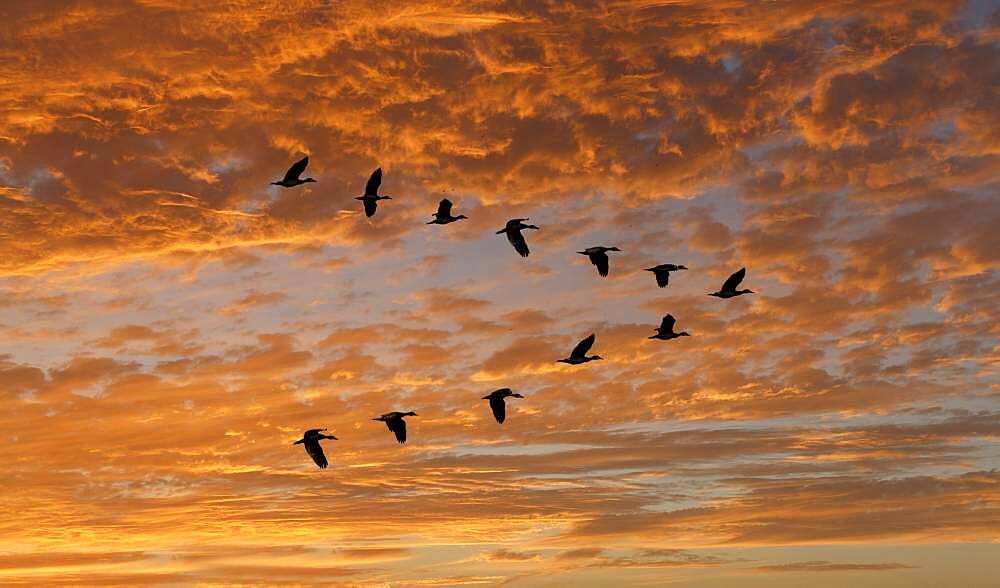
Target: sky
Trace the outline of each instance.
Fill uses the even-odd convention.
[[[976,0],[784,0],[486,1],[38,0],[0,6],[0,511],[0,585],[683,586],[993,586],[1000,549],[1000,197],[1000,2]],[[320,426],[339,438],[324,442],[330,468],[317,469],[295,439]],[[514,217],[530,217],[530,258],[520,258],[497,230]],[[369,220],[355,199],[379,166],[387,199]],[[555,362],[591,332],[602,360],[575,367]],[[289,189],[269,185],[305,154],[316,182]],[[391,410],[414,411],[405,446],[373,418]],[[725,300],[705,296],[741,266],[752,294]],[[505,386],[519,393],[500,426],[481,397]],[[577,251],[593,245],[618,246],[605,279]],[[445,226],[425,224],[445,196],[469,219]],[[691,336],[665,342],[647,339],[666,312]],[[685,264],[664,290],[642,269],[660,263]]]

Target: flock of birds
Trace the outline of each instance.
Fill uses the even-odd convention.
[[[529,257],[530,251],[522,230],[539,230],[538,226],[523,223],[530,218],[511,218],[497,234],[506,234],[508,240],[518,254],[523,257]],[[324,434],[327,429],[308,429],[295,444],[302,444],[308,454],[320,468],[327,468],[328,462],[320,444],[321,440],[337,440],[336,436]],[[376,213],[378,200],[390,200],[390,196],[378,194],[382,179],[382,168],[377,168],[366,183],[364,194],[354,199],[361,200],[366,217],[372,217]],[[596,334],[591,334],[575,345],[568,358],[556,360],[573,366],[603,359],[600,355],[588,355],[596,340]],[[405,443],[407,438],[405,417],[418,415],[414,411],[403,412],[393,411],[381,415],[372,420],[384,422],[400,444]],[[506,399],[524,397],[508,388],[501,388],[481,398],[488,401],[495,420],[502,425],[506,418]],[[610,264],[608,253],[622,251],[616,247],[593,246],[577,253],[586,255],[602,277],[608,277]],[[307,156],[292,165],[282,179],[271,184],[289,188],[316,181],[312,177],[301,178],[310,160]],[[737,289],[746,275],[746,269],[742,268],[730,276],[717,291],[708,295],[726,299],[755,292],[748,289]],[[683,331],[675,332],[676,319],[670,314],[666,314],[650,339],[669,340],[691,334]],[[464,215],[452,216],[453,203],[447,199],[442,199],[429,224],[445,225],[468,218]],[[689,269],[683,265],[661,264],[645,270],[653,272],[658,286],[664,289],[669,283],[670,273]]]

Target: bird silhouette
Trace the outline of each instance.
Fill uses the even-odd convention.
[[[598,355],[588,356],[586,355],[595,342],[596,338],[596,334],[592,334],[579,342],[573,350],[568,358],[557,360],[559,362],[566,363],[572,365],[576,365],[595,360],[599,360],[604,359]]]
[[[398,442],[402,444],[406,442],[406,425],[404,419],[407,416],[417,416],[417,413],[411,411],[403,413],[394,411],[384,414],[372,420],[385,422],[389,430],[393,432]]]
[[[731,275],[723,284],[719,291],[707,295],[723,298],[730,298],[745,294],[753,294],[754,292],[748,289],[740,290],[736,290],[737,286],[742,282],[746,274],[746,268],[742,268]]]
[[[446,198],[440,201],[438,209],[434,215],[435,219],[426,224],[437,224],[442,225],[451,223],[463,219],[469,218],[465,215],[451,216],[451,210],[453,203]]]
[[[646,271],[650,271],[654,273],[657,284],[661,289],[667,286],[669,282],[669,274],[673,271],[685,270],[689,269],[685,265],[665,264],[661,264],[651,268],[646,268]]]
[[[288,188],[311,182],[316,182],[316,180],[310,177],[302,179],[299,176],[305,171],[310,158],[306,156],[292,165],[281,180],[270,183],[273,185],[277,185]]]
[[[378,192],[382,179],[382,169],[378,167],[371,175],[366,185],[364,195],[354,198],[363,202],[366,217],[371,217],[375,214],[378,200],[391,199],[391,197],[379,195]]]
[[[600,276],[607,277],[609,272],[609,259],[606,252],[613,251],[620,252],[621,250],[616,247],[610,247],[597,246],[591,247],[577,253],[587,255],[592,263],[597,269]]]
[[[490,407],[497,422],[501,424],[505,421],[506,412],[505,405],[505,398],[509,397],[518,398],[525,398],[518,393],[514,393],[508,388],[502,388],[495,391],[481,398],[489,401]]]
[[[303,444],[307,453],[320,468],[325,468],[329,465],[327,459],[320,445],[321,440],[325,439],[338,440],[334,435],[325,435],[321,432],[328,430],[324,428],[322,429],[312,429],[308,430],[303,433],[303,438],[292,444]]]
[[[655,329],[656,334],[649,337],[649,339],[653,339],[668,340],[683,336],[690,336],[690,334],[686,332],[674,332],[675,319],[671,314],[667,314],[663,318],[659,327]]]
[[[527,257],[530,253],[528,246],[520,230],[529,229],[539,230],[539,227],[532,225],[527,225],[522,223],[530,218],[517,218],[507,221],[505,228],[496,232],[496,234],[506,233],[509,241],[516,251],[523,257]]]

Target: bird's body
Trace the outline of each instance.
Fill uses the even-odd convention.
[[[372,217],[377,209],[377,201],[392,198],[389,196],[384,196],[377,194],[382,180],[382,169],[378,167],[371,175],[366,185],[365,191],[364,195],[354,198],[363,202],[366,217]]]
[[[655,329],[656,334],[649,337],[649,339],[669,340],[683,336],[690,336],[690,334],[686,332],[674,332],[675,319],[670,313],[663,317],[660,327]]]
[[[316,180],[310,177],[302,179],[300,176],[305,170],[310,158],[306,156],[292,165],[281,180],[272,183],[272,185],[276,185],[288,188],[311,182],[316,182]]]
[[[525,225],[522,221],[531,220],[527,218],[518,218],[507,221],[505,228],[496,232],[496,234],[506,233],[508,240],[517,252],[521,257],[526,257],[531,253],[521,231],[525,229],[539,230],[539,227],[532,225]]]
[[[580,341],[572,351],[568,358],[557,360],[559,362],[575,365],[603,359],[600,355],[586,356],[596,339],[595,333]]]
[[[748,289],[740,290],[736,290],[737,286],[741,283],[745,276],[746,272],[746,268],[742,268],[731,275],[723,284],[719,291],[707,295],[725,299],[734,297],[745,294],[753,294],[754,292]]]
[[[512,392],[509,388],[504,388],[494,391],[481,399],[488,400],[493,414],[497,422],[501,424],[505,421],[506,413],[505,402],[505,398],[511,397],[516,398],[524,398],[520,394]]]
[[[417,416],[417,413],[411,411],[406,413],[393,411],[382,415],[372,420],[385,422],[388,429],[393,432],[398,442],[402,444],[406,442],[406,425],[404,419],[407,416]]]
[[[686,266],[682,265],[668,264],[661,264],[651,268],[646,268],[646,271],[650,271],[654,273],[657,284],[661,289],[667,286],[669,282],[669,275],[671,271],[687,270]]]
[[[451,211],[453,204],[449,199],[442,199],[439,204],[438,210],[434,215],[434,220],[428,222],[427,224],[437,224],[442,225],[451,223],[463,219],[467,219],[468,217],[464,215],[452,216]]]
[[[328,429],[311,429],[303,432],[303,438],[292,444],[303,444],[307,453],[311,457],[318,467],[325,468],[328,466],[328,462],[320,444],[321,440],[325,439],[338,440],[335,436],[322,434]]]
[[[601,277],[607,277],[609,273],[609,260],[607,252],[612,251],[620,252],[621,250],[616,247],[609,247],[597,246],[588,248],[577,253],[588,256],[592,264],[597,268],[598,272]]]

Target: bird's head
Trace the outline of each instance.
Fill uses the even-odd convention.
[[[684,331],[677,333],[677,336],[691,336],[688,332]]]
[[[536,230],[537,230],[541,229],[537,226],[535,225],[527,225],[523,228],[528,228]]]
[[[487,395],[482,397],[482,399],[488,400],[491,399],[492,395],[491,393],[491,395]]]
[[[454,218],[459,219],[467,219],[469,218],[465,215],[458,215],[458,216]]]
[[[293,443],[293,445],[296,444],[301,444],[305,442],[305,439],[303,438]]]
[[[410,411],[405,413],[404,412],[404,416],[418,416],[416,412]]]
[[[496,231],[496,234],[502,234],[507,232],[507,229],[506,228]]]
[[[689,269],[687,267],[683,265],[680,265],[676,267],[678,268],[676,269],[681,270],[685,270]]]
[[[592,360],[601,360],[605,359],[601,356],[599,355],[595,355],[590,358]]]
[[[511,396],[515,398],[524,398],[524,396],[518,393],[513,393]]]
[[[621,252],[621,250],[617,247],[611,247],[607,249],[609,250],[607,251],[612,251]]]
[[[713,292],[715,293],[709,293],[706,295],[717,297],[722,297],[721,293],[717,292]]]
[[[312,182],[316,182],[318,181],[313,178],[309,177],[306,178],[301,181],[304,183]]]
[[[338,438],[332,435],[327,435],[323,437],[326,439],[335,440],[339,440]]]
[[[587,252],[583,251],[579,251],[576,253],[583,255],[590,255]]]
[[[383,421],[383,423],[386,419],[385,415],[371,419],[374,421]]]
[[[755,292],[749,289],[739,290],[739,294],[754,294]]]

